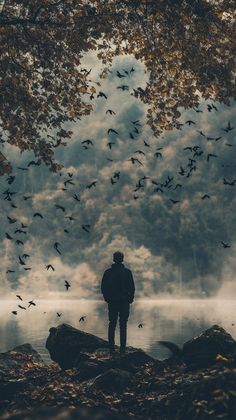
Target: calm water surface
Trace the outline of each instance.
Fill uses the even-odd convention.
[[[131,307],[128,329],[128,345],[141,348],[154,357],[162,359],[169,355],[168,350],[163,349],[156,341],[160,340],[169,340],[181,345],[187,340],[200,333],[213,324],[219,324],[236,338],[236,302],[228,300],[138,300]],[[29,308],[25,311],[17,307],[18,301],[1,301],[0,310],[0,352],[6,351],[17,345],[29,342],[41,354],[45,361],[50,362],[50,358],[45,346],[49,328],[64,322],[88,332],[95,334],[105,339],[107,338],[107,308],[105,302],[86,300],[42,300],[36,302],[38,306]],[[86,315],[85,322],[79,324],[79,317]],[[13,309],[18,309],[18,316],[10,314]],[[143,329],[138,328],[138,323],[143,323]],[[57,312],[62,313],[61,317],[57,318]]]

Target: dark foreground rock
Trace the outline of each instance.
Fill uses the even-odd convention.
[[[212,327],[208,329],[200,335],[184,343],[183,348],[183,359],[186,364],[189,365],[200,367],[208,366],[215,363],[217,355],[219,355],[230,358],[236,356],[236,342],[230,334],[226,332],[223,328],[217,325],[213,325]]]
[[[61,369],[58,364],[46,365],[32,347],[27,344],[0,355],[0,418],[21,420],[57,419],[82,419],[109,420],[133,418],[143,420],[177,420],[234,419],[236,410],[236,364],[235,341],[226,331],[216,326],[214,326],[198,337],[186,343],[179,353],[179,359],[171,358],[161,362],[150,357],[141,350],[129,348],[126,355],[120,356],[118,352],[111,358],[106,347],[102,347],[100,338],[89,335],[87,341],[87,334],[80,332],[81,341],[78,340],[78,335],[76,331],[79,354],[86,356],[86,361],[78,358],[76,367],[69,369]],[[208,353],[207,364],[202,364],[201,356],[195,369],[191,369],[192,363],[198,356],[203,354]],[[207,340],[214,344],[210,345],[208,351]],[[67,333],[72,330],[66,325]],[[185,353],[188,357],[184,363]],[[64,345],[64,352],[68,348]]]
[[[118,369],[110,369],[104,373],[99,375],[95,377],[95,379],[89,382],[88,385],[88,390],[100,390],[105,392],[106,393],[111,394],[114,392],[121,392],[126,388],[131,385],[132,374],[131,373],[124,370]]]
[[[51,359],[59,364],[61,368],[66,369],[74,367],[79,363],[84,360],[88,358],[84,353],[90,353],[100,348],[108,348],[108,342],[100,338],[88,333],[86,333],[71,326],[66,324],[62,324],[57,327],[50,328],[50,334],[46,342],[46,347],[50,354]]]

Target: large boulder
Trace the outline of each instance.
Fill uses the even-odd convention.
[[[183,359],[186,364],[191,366],[202,367],[210,365],[216,363],[216,358],[217,354],[230,357],[236,353],[236,342],[230,334],[226,332],[223,328],[217,325],[213,325],[212,327],[208,329],[198,336],[184,343],[183,348]]]
[[[46,347],[50,354],[51,359],[59,364],[62,369],[66,369],[76,367],[80,362],[90,358],[84,353],[91,353],[100,348],[108,348],[108,343],[107,341],[88,333],[86,333],[67,324],[62,324],[57,327],[50,328],[50,334],[46,342]]]
[[[111,394],[115,392],[121,392],[127,387],[131,385],[131,381],[132,375],[131,373],[120,369],[111,369],[101,374],[96,377],[88,383],[88,389],[91,390],[97,390],[105,392],[103,393]]]

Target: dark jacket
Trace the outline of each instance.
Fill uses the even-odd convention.
[[[127,302],[132,303],[134,298],[135,288],[132,272],[121,263],[114,263],[111,267],[105,271],[102,280],[101,287],[101,291],[103,295],[105,301],[109,303],[118,302]]]

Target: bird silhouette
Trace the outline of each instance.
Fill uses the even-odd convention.
[[[93,146],[94,144],[92,140],[88,139],[83,141],[82,140],[81,144],[84,144]]]
[[[207,162],[209,162],[211,157],[213,157],[217,158],[218,156],[214,154],[210,153],[207,155]]]
[[[197,123],[191,120],[189,120],[184,123],[187,124],[190,126],[194,124],[194,125]]]
[[[15,241],[17,245],[24,245],[24,242],[18,239]]]
[[[232,126],[231,127],[231,123],[229,120],[228,123],[226,127],[222,129],[224,130],[222,131],[225,131],[227,133],[235,128]]]
[[[60,243],[56,242],[54,244],[54,248],[61,256],[61,252],[58,248],[60,245]]]
[[[12,314],[17,315],[17,311],[15,310],[11,311]]]
[[[139,325],[138,323],[138,328],[143,328],[143,325],[145,324],[141,323]]]
[[[90,233],[90,224],[84,224],[81,226],[84,231],[88,233]]]
[[[110,113],[108,114],[112,115],[116,115],[116,114],[113,110],[109,109],[106,111],[106,114]]]
[[[206,194],[204,194],[201,198],[202,200],[206,199],[210,199],[210,195]]]
[[[118,78],[125,78],[126,76],[120,73],[120,71],[117,71],[116,74]]]
[[[174,204],[176,204],[180,202],[179,200],[175,200],[170,198],[170,201]]]
[[[32,306],[36,306],[35,302],[33,301],[35,300],[32,300],[27,303],[29,303],[28,308]]]
[[[145,147],[151,147],[150,144],[148,144],[144,139],[144,143]]]
[[[107,131],[108,134],[113,133],[118,135],[119,133],[115,130],[113,128],[109,128]]]
[[[127,160],[132,162],[132,164],[133,164],[137,163],[142,166],[144,165],[142,163],[139,159],[132,157],[129,159]]]
[[[224,177],[223,179],[223,184],[225,185],[234,186],[236,182],[236,179],[235,179],[231,181],[227,181]]]
[[[70,179],[69,179],[65,181],[64,184],[65,188],[67,185],[67,184],[74,185],[76,184]]]
[[[100,91],[97,96],[98,99],[99,97],[107,99],[107,96],[104,92]]]
[[[38,217],[42,219],[43,219],[43,215],[41,213],[37,212],[33,214],[33,217]]]
[[[113,142],[108,142],[107,145],[111,151],[113,145],[116,143]]]
[[[163,157],[162,153],[158,152],[157,151],[154,155],[156,158],[160,158],[158,157],[162,158],[163,158]]]
[[[47,270],[52,269],[50,270],[55,271],[55,269],[52,264],[48,264],[47,266],[46,264],[46,268]]]
[[[26,310],[26,307],[22,306],[23,305],[18,305],[19,308],[25,310]]]
[[[16,271],[14,270],[8,269],[6,272],[6,274],[10,273],[14,273]]]
[[[223,248],[226,248],[224,249],[229,248],[232,246],[230,245],[229,244],[224,242],[224,241],[219,242],[222,244]]]
[[[92,182],[86,186],[86,189],[91,189],[92,187],[96,188],[96,185],[98,181],[94,181]]]
[[[62,313],[57,312],[57,317],[61,317]]]
[[[19,300],[23,301],[22,297],[20,295],[16,295],[16,296]]]
[[[17,257],[19,258],[19,264],[22,265],[26,265],[25,260],[24,262],[21,256]]]
[[[65,280],[65,284],[64,285],[67,291],[68,291],[71,286],[68,282],[69,281]]]
[[[13,218],[12,218],[9,216],[7,216],[8,220],[10,224],[13,224],[17,222],[17,219]]]
[[[6,232],[5,231],[6,238],[10,240],[13,240],[13,237],[9,234]]]
[[[41,159],[37,160],[39,161],[33,161],[35,160],[30,161],[27,166],[29,167],[33,165],[36,166],[40,166],[41,162]]]
[[[73,196],[72,196],[76,201],[80,202],[80,198],[77,194],[73,194]]]
[[[81,316],[79,320],[79,322],[85,322],[85,320],[86,316]]]
[[[119,89],[123,91],[128,91],[129,90],[129,86],[127,85],[121,85],[116,88]]]
[[[116,171],[118,172],[114,172],[113,177],[114,178],[119,179],[120,177],[120,171]]]
[[[137,150],[133,153],[139,153],[137,154],[146,155],[144,154],[146,153],[141,150]]]
[[[64,209],[66,208],[60,205],[56,204],[55,205],[56,209],[59,209],[63,212],[65,212],[66,209]]]

